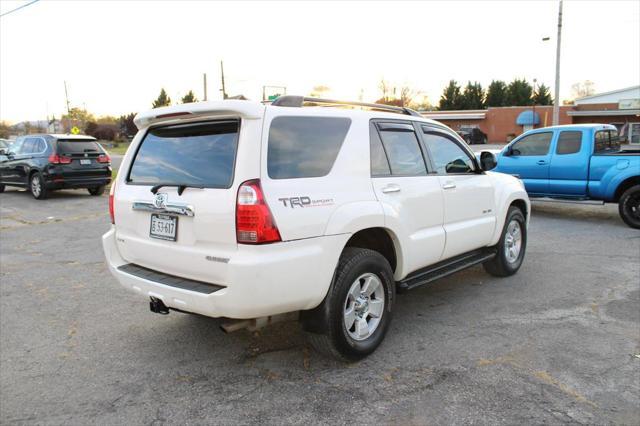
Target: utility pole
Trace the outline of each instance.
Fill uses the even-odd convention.
[[[563,0],[559,0],[558,25],[557,41],[556,56],[556,64],[555,87],[555,97],[553,111],[553,124],[554,126],[559,124],[560,102],[560,65],[561,43],[562,17],[563,4]]]
[[[203,75],[204,93],[204,101],[207,101],[207,76],[205,72]]]
[[[67,86],[66,81],[64,81],[65,95],[67,111],[68,115],[70,115],[70,104],[68,96]]]
[[[537,80],[535,77],[533,80],[533,97],[532,116],[532,128],[535,129],[535,124],[536,126],[535,120],[536,114],[535,116],[536,96],[536,86]]]
[[[227,99],[227,94],[225,89],[224,70],[223,65],[223,61],[221,61],[221,82],[222,86],[221,91],[222,91],[223,99]]]

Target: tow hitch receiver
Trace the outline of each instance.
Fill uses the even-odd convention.
[[[159,299],[154,297],[150,297],[150,309],[152,312],[160,314],[165,315],[169,314],[169,308]]]

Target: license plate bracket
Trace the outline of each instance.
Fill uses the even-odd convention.
[[[149,237],[169,241],[176,241],[177,237],[178,217],[164,214],[151,214]]]

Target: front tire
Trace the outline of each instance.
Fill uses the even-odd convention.
[[[36,172],[31,175],[29,182],[29,188],[31,193],[35,199],[41,200],[46,199],[48,194],[45,185],[44,180],[39,172]]]
[[[388,261],[380,253],[367,249],[348,247],[342,253],[332,286],[320,307],[315,309],[315,317],[310,320],[320,324],[321,331],[307,332],[308,342],[320,353],[346,361],[354,361],[363,358],[373,352],[383,340],[391,321],[395,292],[395,284],[392,271]]]
[[[526,220],[522,211],[515,206],[511,206],[508,211],[507,215],[499,243],[496,245],[497,253],[495,257],[483,264],[484,269],[491,275],[502,277],[510,276],[514,274],[518,271],[522,264],[526,250],[527,236]]]
[[[105,189],[105,187],[103,184],[102,186],[98,186],[90,188],[88,188],[88,192],[93,196],[100,196],[104,193]]]
[[[640,229],[640,185],[634,185],[623,193],[619,201],[619,213],[623,221],[631,228]]]

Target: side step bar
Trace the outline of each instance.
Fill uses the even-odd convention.
[[[496,248],[476,250],[435,264],[417,271],[411,274],[404,279],[396,283],[398,290],[402,292],[410,290],[425,284],[427,284],[462,270],[484,262],[491,259],[496,256]]]
[[[570,204],[593,205],[604,205],[605,203],[604,201],[581,199],[556,198],[542,197],[531,197],[530,201],[534,202],[559,203]]]

